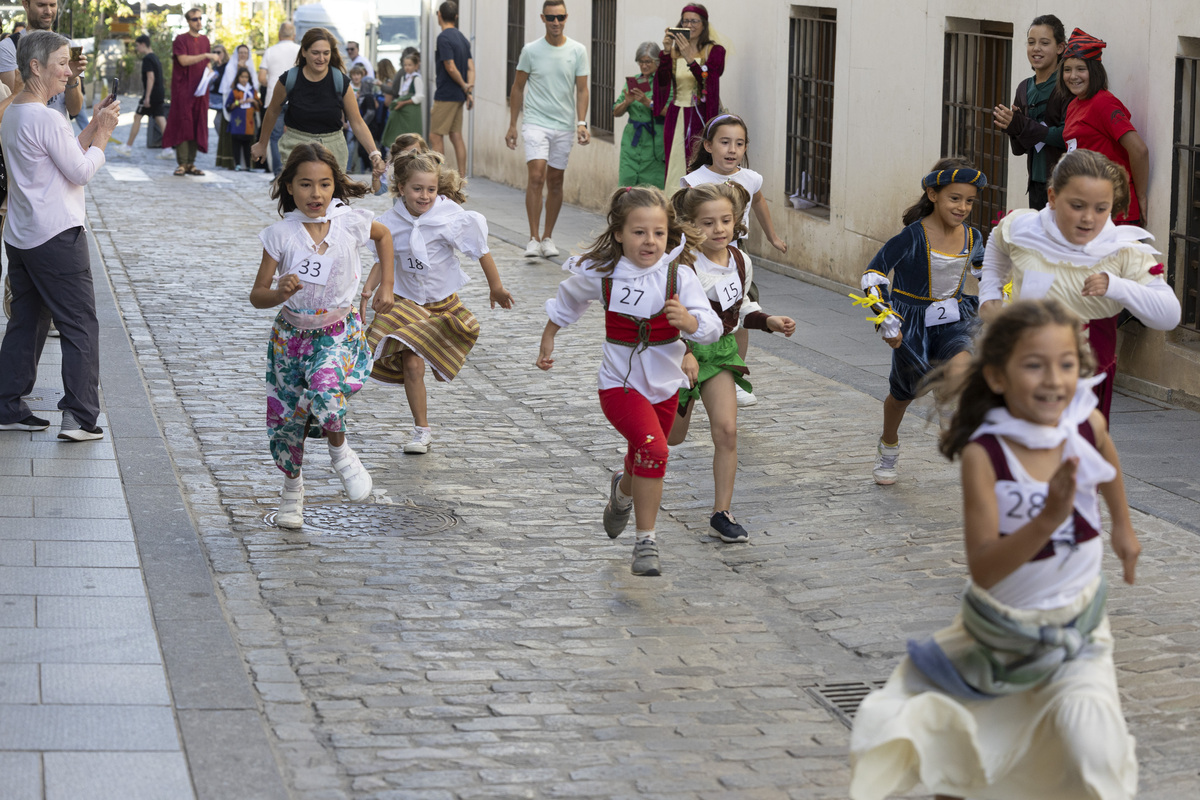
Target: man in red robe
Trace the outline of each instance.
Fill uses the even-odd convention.
[[[174,65],[171,83],[171,100],[167,123],[162,139],[164,147],[175,147],[178,166],[175,175],[204,175],[194,166],[197,150],[207,153],[208,129],[208,91],[196,97],[195,92],[208,64],[217,60],[218,56],[212,52],[208,38],[200,33],[203,12],[198,8],[191,8],[185,16],[190,30],[176,37],[173,44],[173,59]]]

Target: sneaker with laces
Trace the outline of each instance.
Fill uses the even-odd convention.
[[[302,476],[300,486],[294,490],[290,490],[285,487],[282,492],[280,505],[275,521],[278,527],[293,529],[301,528],[303,524],[303,510],[304,494]]]
[[[524,258],[536,258],[541,256],[541,246],[538,240],[534,238],[531,238],[524,251]]]
[[[633,550],[633,558],[631,566],[632,574],[640,576],[657,576],[661,574],[660,568],[659,551],[656,541],[652,539],[643,539],[635,543]]]
[[[130,147],[126,144],[122,144],[115,147],[114,150],[115,154],[122,157],[127,157],[131,156],[132,151]]]
[[[733,517],[729,511],[725,510],[713,514],[710,520],[710,526],[722,541],[728,543],[739,543],[748,541],[748,533]]]
[[[880,437],[877,449],[877,457],[873,470],[873,476],[876,483],[880,485],[891,485],[896,482],[898,475],[897,465],[900,449],[898,442],[895,446],[886,446]]]
[[[407,454],[424,454],[428,453],[431,446],[432,435],[430,429],[422,429],[414,426],[413,431],[412,438],[408,443],[404,445],[403,452]]]
[[[633,507],[632,500],[623,510],[619,506],[617,500],[617,493],[618,485],[623,475],[622,471],[617,471],[611,476],[610,495],[609,501],[604,510],[603,517],[604,529],[610,539],[617,539],[627,526]]]
[[[556,257],[559,255],[559,251],[553,242],[550,237],[546,236],[540,243],[540,256],[547,258]]]
[[[752,392],[747,392],[739,386],[735,386],[736,392],[736,402],[739,407],[743,407],[755,405],[758,401],[757,397]]]
[[[0,423],[0,431],[37,431],[46,430],[50,424],[49,420],[43,419],[31,414],[20,420],[10,423]]]
[[[95,425],[88,427],[83,426],[70,411],[64,410],[62,414],[62,422],[57,438],[61,440],[81,442],[102,439],[104,434],[103,429]]]
[[[357,454],[347,446],[345,455],[340,458],[332,458],[332,465],[338,474],[348,498],[353,502],[361,502],[369,497],[373,484],[372,478],[361,462]]]
[[[163,148],[161,152],[158,154],[157,158],[161,160],[176,160],[176,154],[172,148]]]

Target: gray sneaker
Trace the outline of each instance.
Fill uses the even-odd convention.
[[[617,508],[617,491],[618,485],[623,475],[622,471],[617,471],[611,476],[610,495],[609,501],[604,510],[603,519],[604,528],[610,539],[617,539],[627,526],[633,507],[632,501],[624,510]]]
[[[651,539],[644,539],[639,541],[634,545],[631,569],[632,574],[642,576],[657,576],[661,574],[660,570],[659,553],[656,541]]]
[[[62,411],[62,422],[57,438],[61,440],[78,442],[102,439],[104,434],[103,429],[99,426],[84,427],[74,416],[72,412],[66,410]]]

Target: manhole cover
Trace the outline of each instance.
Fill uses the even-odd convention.
[[[884,686],[884,681],[841,681],[813,685],[804,688],[808,693],[847,727],[851,727],[853,719],[862,701],[869,693]]]
[[[450,512],[413,505],[385,505],[338,503],[334,504],[310,504],[305,506],[303,531],[312,534],[324,534],[344,536],[419,536],[433,534],[454,527],[459,519]],[[277,511],[272,511],[265,516],[264,520],[267,524],[274,525]]]

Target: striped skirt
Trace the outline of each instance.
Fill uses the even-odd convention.
[[[366,335],[375,359],[371,377],[384,383],[404,384],[401,353],[410,349],[428,363],[438,381],[450,381],[457,375],[478,338],[481,326],[455,293],[442,300],[424,306],[397,295],[391,312],[375,317]]]

